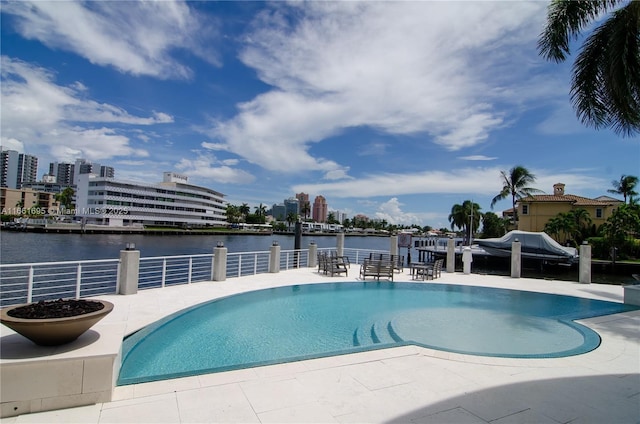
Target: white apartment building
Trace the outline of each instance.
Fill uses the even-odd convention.
[[[223,194],[207,188],[192,185],[187,183],[189,177],[171,172],[164,172],[162,183],[152,184],[117,180],[92,174],[82,174],[78,176],[75,216],[83,219],[83,223],[116,226],[127,226],[138,225],[191,227],[226,226],[226,203],[223,199]]]

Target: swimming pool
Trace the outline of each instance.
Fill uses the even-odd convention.
[[[584,353],[596,348],[601,340],[593,330],[572,321],[580,319],[638,309],[624,304],[565,296],[514,290],[442,284],[354,282],[287,286],[244,293],[200,304],[167,317],[127,337],[123,343],[123,357],[118,384],[123,385],[332,355],[399,345],[413,344],[446,351],[477,355],[526,358],[559,357]]]

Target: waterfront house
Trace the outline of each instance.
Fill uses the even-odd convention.
[[[536,232],[541,232],[549,220],[555,217],[560,213],[565,213],[579,209],[584,209],[588,212],[593,224],[597,228],[605,222],[611,215],[616,208],[623,203],[621,200],[614,199],[607,196],[602,196],[595,199],[569,194],[565,194],[565,184],[558,183],[553,185],[553,194],[532,195],[519,200],[517,205],[518,215],[518,230]],[[560,242],[567,240],[557,240]]]

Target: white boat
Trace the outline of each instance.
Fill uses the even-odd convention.
[[[511,256],[511,247],[513,242],[517,239],[521,244],[521,254],[522,258],[530,258],[551,261],[566,263],[573,263],[578,261],[578,251],[574,248],[562,246],[547,234],[543,232],[527,232],[514,230],[500,238],[480,239],[476,239],[475,242],[490,255],[506,257]]]

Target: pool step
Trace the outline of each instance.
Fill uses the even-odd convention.
[[[360,346],[368,346],[378,344],[391,344],[404,341],[396,335],[389,321],[385,322],[380,321],[368,326],[357,327],[353,334],[353,345],[357,347]]]

